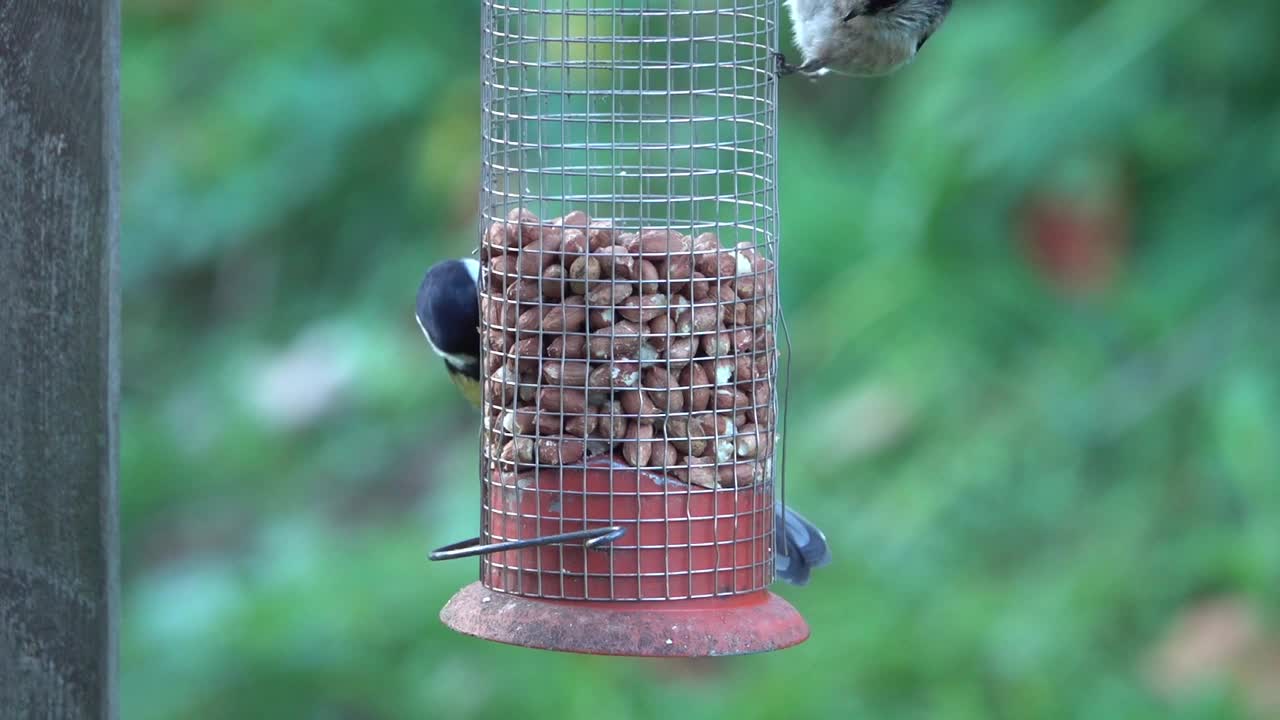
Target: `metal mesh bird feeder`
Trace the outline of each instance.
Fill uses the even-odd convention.
[[[777,0],[483,0],[483,168],[480,294],[484,404],[481,537],[436,551],[435,559],[480,555],[480,581],[461,590],[440,613],[445,623],[459,632],[523,646],[604,654],[699,656],[767,651],[801,643],[810,631],[794,608],[772,593],[778,431],[776,101],[773,51],[778,37]]]

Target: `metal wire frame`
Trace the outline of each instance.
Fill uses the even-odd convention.
[[[481,440],[482,544],[529,544],[531,529],[554,535],[627,526],[634,533],[589,560],[579,543],[482,555],[481,579],[488,587],[535,597],[601,600],[672,600],[756,591],[770,584],[773,574],[775,468],[780,457],[777,330],[784,328],[777,299],[777,91],[773,55],[778,41],[777,0],[482,0],[482,99],[481,284],[485,422]],[[584,284],[577,303],[563,283],[576,256],[520,240],[495,252],[496,237],[568,237],[577,211],[610,221],[614,241],[623,233],[670,228],[692,237],[712,231],[720,248],[735,248],[733,276],[713,283],[706,298],[687,298],[680,311],[734,313],[742,303],[722,294],[754,282],[752,317],[688,334],[705,350],[688,366],[662,351],[639,367],[663,369],[676,383],[691,404],[694,394],[744,386],[698,377],[692,365],[750,362],[749,398],[732,392],[724,414],[737,421],[729,434],[723,427],[687,432],[686,449],[733,440],[731,458],[693,456],[639,470],[630,465],[644,438],[612,438],[602,458],[565,460],[569,419],[641,435],[647,423],[661,437],[689,414],[665,407],[626,410],[616,398],[628,389],[604,391],[565,380],[566,358],[549,358],[552,346],[608,341],[587,368],[616,366],[634,358],[617,310],[597,316],[590,289],[611,295],[627,282],[642,291],[644,284],[617,277]],[[711,489],[679,481],[725,468],[742,473],[751,476],[737,489]],[[551,413],[543,391],[582,393],[601,401],[576,413]],[[580,311],[589,318],[584,327],[547,332],[519,320]],[[657,288],[672,290],[672,259],[680,250],[634,256],[665,269]],[[742,419],[750,418],[758,454],[745,461],[737,453]],[[744,329],[754,338],[746,351],[704,338]],[[646,342],[670,348],[679,333],[656,333],[646,312]],[[512,447],[542,449],[545,440],[557,447],[519,459]],[[561,378],[548,377],[547,363],[560,364]],[[564,219],[552,231],[544,225],[553,214]],[[517,283],[530,297],[508,298]],[[741,257],[761,259],[742,273]],[[541,220],[514,218],[522,208]],[[544,269],[562,262],[559,279]],[[689,250],[691,263],[708,253]],[[585,237],[593,230],[578,216]]]

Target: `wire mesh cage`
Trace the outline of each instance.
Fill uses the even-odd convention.
[[[483,162],[479,253],[484,425],[481,440],[481,582],[457,595],[441,616],[457,630],[517,644],[605,653],[698,655],[769,650],[801,642],[809,631],[793,608],[766,590],[773,577],[778,444],[777,115],[774,51],[778,40],[777,0],[482,0]],[[631,631],[603,637],[603,626]]]

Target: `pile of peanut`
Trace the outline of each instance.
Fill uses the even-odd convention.
[[[487,360],[484,386],[486,459],[504,472],[579,464],[591,456],[611,454],[633,467],[648,469],[706,488],[747,485],[768,478],[776,430],[771,380],[777,360],[773,321],[776,300],[774,266],[749,243],[724,249],[712,232],[690,237],[666,228],[625,232],[578,211],[546,222],[518,208],[486,231],[482,255],[485,262],[481,294],[482,334]]]

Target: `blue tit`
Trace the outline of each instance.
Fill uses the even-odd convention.
[[[811,570],[829,564],[832,558],[825,536],[822,531],[794,510],[780,503],[776,504],[775,533],[778,540],[775,547],[775,575],[791,584],[800,586],[808,583]]]
[[[479,263],[473,258],[439,262],[429,269],[419,288],[416,307],[417,321],[432,348],[443,360],[450,377],[472,403],[479,406],[481,402],[479,305],[478,296]],[[775,574],[792,585],[806,585],[812,569],[830,563],[831,557],[825,536],[818,528],[793,510],[777,503],[775,519]]]
[[[416,302],[416,320],[434,352],[442,358],[450,378],[468,400],[477,406],[481,404],[479,310],[478,288],[479,264],[474,258],[438,262],[428,270],[418,290]]]

